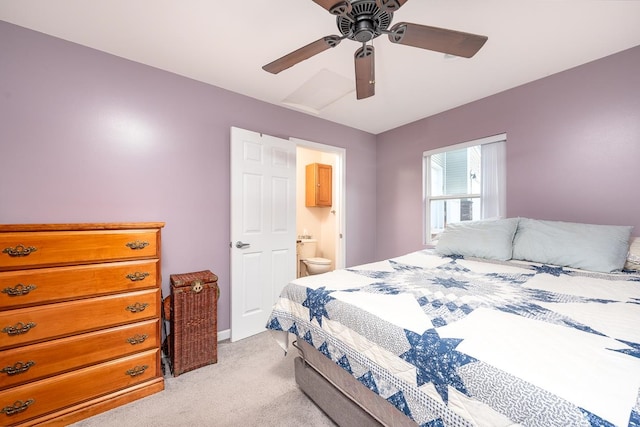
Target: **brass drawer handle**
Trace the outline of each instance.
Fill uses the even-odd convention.
[[[127,278],[133,282],[137,281],[141,281],[143,280],[150,275],[149,273],[145,272],[136,272],[134,273],[129,274],[125,277]]]
[[[8,247],[3,250],[2,253],[6,253],[11,257],[24,257],[29,255],[37,250],[37,248],[31,246],[27,247],[21,244],[20,244],[13,248],[9,247]]]
[[[35,361],[30,361],[24,362],[18,361],[12,366],[8,366],[0,370],[1,373],[4,373],[10,376],[26,372],[33,366],[35,365]]]
[[[135,345],[143,343],[148,337],[148,335],[146,334],[141,334],[143,335],[137,334],[132,337],[128,338],[127,339],[127,343],[128,341],[131,345]]]
[[[148,369],[148,365],[144,365],[140,366],[138,365],[133,368],[126,371],[126,374],[132,377],[138,376],[142,374]]]
[[[33,399],[29,399],[24,402],[20,400],[17,401],[12,405],[4,407],[0,412],[5,414],[8,416],[14,415],[20,413],[24,411],[31,405],[36,401]]]
[[[3,333],[7,333],[10,336],[20,335],[28,332],[28,331],[36,326],[36,324],[32,322],[25,324],[23,322],[19,322],[13,326],[7,326],[1,330]]]
[[[149,304],[147,303],[141,303],[137,302],[134,304],[130,305],[126,307],[126,310],[130,311],[132,313],[136,313],[144,311]]]
[[[149,245],[149,243],[148,242],[136,240],[136,241],[127,243],[126,246],[133,250],[138,250],[143,249]]]
[[[10,287],[4,288],[1,293],[6,293],[9,297],[18,296],[23,296],[29,294],[31,291],[36,289],[36,286],[32,284],[26,285],[18,284],[12,288]]]

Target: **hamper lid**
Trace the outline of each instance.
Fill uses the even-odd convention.
[[[218,279],[217,275],[216,275],[209,270],[205,270],[203,271],[193,272],[178,274],[174,274],[170,275],[170,279],[171,283],[174,287],[178,287],[189,286],[196,281],[200,281],[203,283],[207,283],[216,282]]]

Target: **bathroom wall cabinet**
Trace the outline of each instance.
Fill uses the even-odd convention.
[[[308,207],[328,207],[332,206],[332,166],[318,163],[313,163],[306,166],[306,190],[305,205]]]

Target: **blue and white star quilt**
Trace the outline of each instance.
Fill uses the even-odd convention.
[[[267,328],[292,334],[309,343],[367,387],[391,403],[420,426],[626,426],[640,427],[640,275],[631,273],[603,274],[517,261],[502,262],[439,256],[427,249],[389,260],[297,279],[287,286],[273,309]]]

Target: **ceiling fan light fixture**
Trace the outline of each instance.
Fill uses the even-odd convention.
[[[374,23],[370,20],[364,19],[355,23],[355,28],[354,32],[353,39],[360,42],[365,43],[371,40],[376,37],[376,33]]]
[[[336,21],[338,29],[344,37],[361,43],[369,41],[381,35],[390,26],[394,14],[380,9],[379,9],[374,0],[354,0],[352,3],[352,10],[346,15],[337,17]]]

